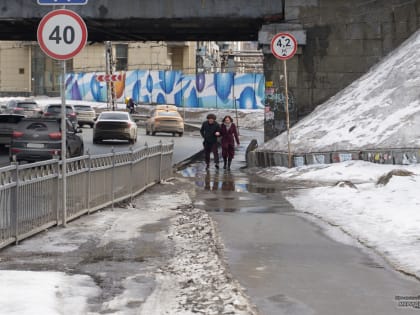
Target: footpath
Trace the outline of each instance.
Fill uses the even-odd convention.
[[[258,314],[239,284],[232,276],[225,263],[223,246],[210,216],[193,205],[190,195],[194,190],[194,183],[179,176],[151,187],[131,203],[122,203],[114,206],[114,210],[104,209],[69,223],[66,228],[56,227],[22,242],[17,246],[10,246],[0,253],[0,315],[20,314],[72,314],[123,314],[164,315],[215,314],[254,315]]]

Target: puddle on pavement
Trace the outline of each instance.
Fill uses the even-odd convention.
[[[256,176],[251,175],[240,169],[237,164],[231,171],[221,169],[217,170],[213,167],[206,171],[202,162],[192,164],[188,167],[179,171],[179,174],[194,181],[196,187],[195,206],[199,207],[207,211],[214,212],[270,213],[283,212],[291,212],[290,205],[282,196],[280,192],[286,189],[291,189],[290,184],[282,184],[270,182]]]

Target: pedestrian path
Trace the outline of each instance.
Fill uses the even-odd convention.
[[[183,176],[190,178],[196,185],[194,205],[209,212],[217,223],[225,248],[226,257],[232,273],[246,289],[252,300],[264,315],[296,314],[349,315],[365,314],[376,315],[412,314],[413,309],[399,307],[395,296],[417,296],[420,291],[420,283],[395,271],[384,261],[371,251],[320,221],[297,213],[281,194],[305,187],[303,183],[273,183],[249,174],[244,169],[246,144],[251,139],[243,137],[240,142],[244,144],[237,152],[231,171],[218,170],[212,165],[207,172],[203,161],[197,161],[179,173]]]

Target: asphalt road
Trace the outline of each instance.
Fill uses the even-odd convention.
[[[158,144],[161,140],[163,143],[174,141],[175,145],[174,149],[173,160],[174,165],[188,158],[195,153],[201,150],[202,145],[202,141],[198,131],[186,131],[182,137],[173,137],[171,134],[159,133],[155,136],[147,135],[145,133],[145,129],[139,126],[138,131],[138,139],[137,143],[133,145],[133,148],[139,148],[145,145],[146,142],[149,145]],[[85,152],[89,151],[91,155],[109,153],[113,149],[117,152],[122,151],[126,151],[130,149],[130,145],[125,141],[109,141],[98,144],[93,144],[92,139],[92,129],[87,127],[81,129],[85,147]],[[0,153],[0,167],[9,164],[8,149],[1,148]]]

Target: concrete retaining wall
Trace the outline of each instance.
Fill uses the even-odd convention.
[[[305,165],[318,164],[328,164],[342,162],[350,160],[362,160],[374,163],[404,165],[420,163],[420,148],[399,148],[395,149],[383,149],[371,150],[349,151],[327,152],[317,152],[302,154],[292,154],[292,167],[297,167]],[[288,167],[288,152],[271,152],[254,150],[247,153],[247,161],[248,167],[266,167],[277,166]]]

